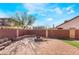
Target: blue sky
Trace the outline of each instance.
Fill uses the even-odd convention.
[[[48,26],[52,27],[54,23],[55,27],[56,26],[62,23],[66,20],[69,20],[73,18],[74,17],[79,15],[79,4],[77,3],[3,3],[1,4],[0,2],[0,17],[9,17],[13,15],[17,12],[27,12],[29,14],[35,15],[37,19],[36,20],[34,24],[32,25],[37,26]]]

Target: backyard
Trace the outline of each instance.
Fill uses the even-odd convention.
[[[1,7],[4,7],[0,10],[5,11],[7,11],[5,15],[9,15],[5,17],[0,17],[0,55],[79,55],[79,43],[78,38],[79,40],[79,15],[77,15],[79,12],[79,11],[78,11],[74,9],[79,9],[77,4],[58,4],[54,5],[53,3],[49,4],[50,3],[46,4],[29,4],[25,3],[21,4],[23,3],[18,4],[12,3],[14,4],[10,3],[12,4],[7,3],[9,4],[0,4]],[[1,12],[4,14],[2,14],[0,16],[4,16],[4,15],[5,12]],[[74,12],[75,10],[75,12],[72,17],[72,13]],[[13,7],[8,7],[8,6],[12,6]],[[75,5],[74,7],[71,5]],[[67,39],[69,40],[64,40]],[[75,7],[77,8],[74,8]],[[10,13],[12,14],[9,14]],[[74,40],[71,40],[72,39]]]

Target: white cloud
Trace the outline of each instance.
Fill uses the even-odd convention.
[[[69,6],[66,8],[65,9],[67,13],[67,14],[71,14],[75,12],[74,7],[76,5],[73,5]]]
[[[67,14],[71,14],[75,12],[75,11],[71,9],[68,13],[67,11]]]
[[[72,7],[71,8],[70,6],[66,8],[66,10],[70,10]]]
[[[58,14],[62,14],[64,12],[58,7],[57,7],[53,10]]]
[[[0,11],[0,18],[8,18],[10,16],[8,15],[4,12],[1,10]]]
[[[47,14],[45,14],[49,12],[49,10],[46,6],[46,4],[38,3],[32,4],[34,3],[25,3],[27,4],[23,4],[24,8],[28,10],[28,14],[37,14],[44,17],[47,16],[49,15]]]
[[[34,3],[36,4],[31,3],[27,3],[22,5],[27,9],[28,9],[29,12],[32,13],[40,11],[44,11],[44,8],[42,8],[46,5],[41,3],[40,4]]]
[[[52,18],[48,18],[47,21],[52,21],[54,19]]]
[[[31,12],[27,12],[27,14],[31,14]]]

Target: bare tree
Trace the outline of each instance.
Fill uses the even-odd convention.
[[[36,18],[35,16],[31,15],[29,15],[25,12],[21,13],[15,13],[17,14],[13,17],[12,18],[12,19],[16,20],[17,25],[22,27],[23,28],[28,28],[26,27],[30,26],[35,22]]]

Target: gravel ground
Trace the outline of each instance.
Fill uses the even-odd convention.
[[[47,41],[41,42],[34,42],[33,38],[25,38],[25,39],[15,42],[8,46],[4,49],[0,51],[0,54],[3,55],[79,55],[79,49],[70,45],[69,45],[65,43],[61,40],[55,39],[47,39]]]

